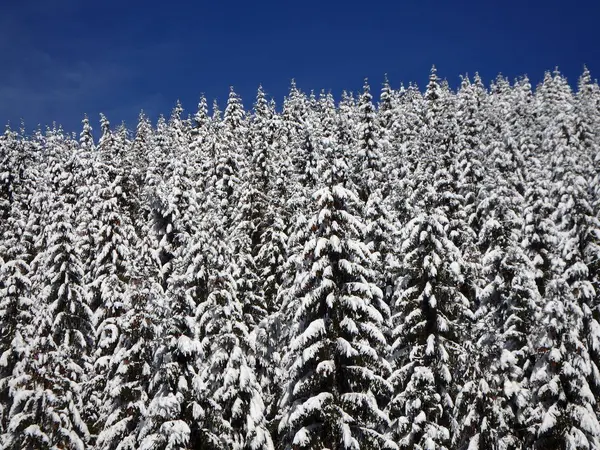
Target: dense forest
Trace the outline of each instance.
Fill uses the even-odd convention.
[[[96,140],[87,116],[79,134],[67,134],[57,125],[28,134],[8,127],[0,139],[0,449],[192,450],[333,449],[600,449],[600,88],[585,69],[575,92],[559,72],[548,73],[534,91],[526,76],[512,82],[500,76],[487,86],[479,77],[465,77],[455,91],[432,70],[424,90],[413,84],[395,89],[385,80],[376,102],[366,81],[361,93],[344,93],[338,101],[328,92],[304,94],[293,81],[280,108],[259,88],[253,107],[247,110],[232,88],[223,111],[201,98],[196,112],[186,116],[180,104],[154,125],[142,112],[134,132],[122,125],[113,128],[102,114]]]

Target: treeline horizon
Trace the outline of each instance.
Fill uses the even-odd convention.
[[[86,118],[90,124],[91,134],[97,141],[101,136],[101,128],[95,125],[101,125],[103,116],[112,124],[113,128],[125,127],[129,133],[134,134],[140,116],[144,116],[154,124],[159,120],[161,116],[166,116],[165,112],[155,111],[158,108],[140,108],[136,121],[125,119],[116,119],[104,111],[93,114],[83,112],[82,124]],[[34,133],[45,132],[49,129],[61,130],[66,135],[79,137],[81,130],[77,130],[72,126],[65,126],[65,121],[55,120],[48,122],[27,121],[24,117],[18,120],[6,120],[4,127],[17,132],[24,137],[31,138]],[[334,101],[338,102],[346,96],[355,96],[360,95],[360,91],[340,88],[336,89],[330,88],[311,89],[305,92],[295,77],[290,79],[289,91],[296,89],[308,96],[316,96],[331,95]],[[459,75],[458,81],[452,83],[446,78],[438,78],[440,84],[444,85],[445,89],[455,92],[459,89],[464,79],[478,79],[481,84],[486,84],[485,78],[480,76],[479,71],[475,71],[472,77],[469,72]],[[424,91],[418,81],[401,82],[396,90],[387,79],[389,74],[385,73],[381,82],[376,84],[387,85],[394,91],[404,91],[408,89],[418,89],[423,95]],[[206,102],[208,107],[207,112],[210,116],[213,105],[220,109],[219,105],[227,102],[227,96],[209,96],[202,92],[198,96]],[[287,95],[283,95],[283,102],[277,102],[278,95],[271,94],[264,83],[259,83],[257,89],[262,91],[266,98],[274,102],[275,112],[281,113]],[[181,108],[186,120],[193,122],[193,113],[185,107],[186,102],[181,98],[175,100],[173,109]],[[497,79],[502,79],[510,83],[511,78],[500,73],[490,84],[494,84]],[[512,82],[516,83],[523,78],[530,80],[527,73],[513,78]],[[572,90],[576,91],[578,87],[578,82],[572,83],[565,77],[566,81]],[[552,71],[548,70],[544,73],[560,73],[560,67],[556,66]],[[236,90],[236,83],[229,85],[229,91]],[[543,83],[543,77],[536,83],[530,83],[538,86]],[[371,77],[364,77],[365,82],[373,81]],[[584,71],[589,71],[584,63],[583,67]],[[433,69],[437,71],[437,67],[433,65]],[[592,82],[597,83],[595,77]],[[154,111],[150,115],[149,110]],[[32,122],[36,125],[28,125]]]

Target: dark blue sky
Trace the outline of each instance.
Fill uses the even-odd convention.
[[[386,71],[394,87],[413,81],[424,87],[431,64],[436,64],[440,75],[456,86],[460,74],[478,71],[487,82],[501,72],[512,79],[526,73],[536,82],[557,64],[573,85],[585,64],[600,79],[600,2],[596,0],[554,0],[452,1],[414,0],[328,1],[306,0],[302,2],[274,1],[182,2],[123,0],[84,1],[78,0],[4,0],[0,16],[0,123],[12,122],[16,128],[21,117],[29,128],[55,120],[71,131],[79,131],[82,116],[87,111],[96,130],[98,113],[103,111],[114,125],[123,120],[133,129],[139,109],[143,109],[154,119],[161,113],[168,115],[179,98],[188,112],[194,112],[200,92],[224,102],[231,84],[242,97],[246,106],[251,105],[259,83],[280,103],[293,77],[304,91],[330,89],[337,95],[343,90],[360,90],[364,77],[369,77],[373,89],[378,89]]]

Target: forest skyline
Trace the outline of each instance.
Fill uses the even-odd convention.
[[[354,97],[359,95],[365,84],[373,85],[382,87],[386,86],[399,91],[415,89],[423,94],[427,88],[427,84],[420,86],[417,82],[401,83],[394,87],[386,72],[381,77],[381,82],[376,84],[367,77],[362,78],[361,87],[357,90],[343,89],[336,93],[331,89],[306,89],[298,83],[295,78],[291,78],[288,86],[288,90],[279,100],[270,94],[260,82],[250,97],[252,103],[245,101],[234,85],[229,85],[225,90],[226,94],[210,99],[204,92],[200,94],[194,105],[186,105],[179,98],[165,110],[152,115],[142,108],[136,112],[135,117],[131,122],[123,120],[115,121],[103,111],[99,111],[97,117],[92,117],[85,111],[79,121],[75,121],[75,129],[68,129],[59,121],[53,120],[45,124],[38,124],[34,127],[22,120],[15,122],[8,121],[3,127],[19,133],[23,129],[26,136],[32,136],[33,132],[45,131],[50,129],[61,130],[67,135],[78,135],[81,131],[81,124],[87,123],[92,137],[96,140],[101,138],[102,121],[104,117],[116,126],[124,126],[130,133],[134,133],[141,114],[146,117],[153,126],[161,119],[167,119],[174,109],[181,109],[181,113],[184,120],[192,120],[200,103],[205,102],[208,107],[207,111],[211,115],[215,110],[221,111],[226,104],[231,92],[235,92],[244,108],[248,110],[252,110],[257,92],[262,92],[267,100],[272,103],[275,112],[281,113],[290,90],[297,89],[305,94],[316,98],[326,95],[331,96],[334,102],[340,102],[347,95]],[[490,80],[483,79],[477,71],[472,74],[466,73],[457,75],[457,84],[450,83],[447,78],[439,77],[440,84],[444,84],[451,92],[457,92],[464,80],[471,80],[475,78],[485,85],[492,85],[498,82],[506,82],[510,84],[517,84],[524,80],[531,84],[533,88],[539,87],[547,76],[558,73],[565,82],[572,90],[576,92],[582,74],[586,73],[596,83],[597,79],[585,63],[580,73],[577,77],[577,82],[569,81],[558,66],[544,72],[534,84],[528,74],[519,74],[512,80],[499,73]],[[375,88],[374,102],[379,103],[382,99],[378,96]],[[438,74],[437,66],[433,64],[427,73],[434,71]]]
[[[441,78],[447,78],[453,88],[460,86],[459,74],[478,72],[487,85],[500,72],[510,80],[526,73],[534,86],[543,79],[543,72],[558,67],[574,89],[585,63],[593,74],[600,73],[599,37],[595,19],[600,13],[600,4],[591,0],[580,0],[568,6],[558,0],[521,2],[511,0],[495,5],[469,0],[456,4],[435,0],[424,2],[397,2],[377,0],[366,5],[353,1],[303,2],[301,7],[270,0],[252,3],[235,0],[226,4],[181,2],[166,9],[158,0],[122,2],[107,0],[102,6],[71,0],[61,0],[51,3],[34,0],[26,2],[6,2],[0,20],[0,49],[4,58],[0,71],[0,124],[18,128],[22,117],[28,130],[58,122],[69,132],[77,130],[85,112],[95,124],[101,111],[115,124],[125,121],[132,129],[142,108],[155,124],[160,113],[168,115],[178,99],[191,112],[201,93],[224,106],[231,85],[250,107],[259,83],[280,104],[293,77],[303,91],[331,89],[337,99],[343,90],[359,92],[366,76],[374,88],[378,88],[386,72],[393,87],[414,82],[424,90],[431,65],[436,64]]]

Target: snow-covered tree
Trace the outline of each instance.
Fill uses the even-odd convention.
[[[547,287],[546,298],[547,302],[540,317],[541,322],[536,338],[537,359],[531,378],[533,397],[531,405],[533,410],[530,421],[530,425],[533,437],[529,445],[536,449],[568,448],[573,449],[590,449],[600,446],[600,427],[595,409],[596,400],[587,381],[591,370],[588,351],[584,341],[584,313],[564,279],[558,278],[552,280]]]
[[[102,188],[99,201],[94,207],[93,212],[99,223],[98,233],[94,238],[94,255],[88,267],[91,281],[88,286],[88,293],[94,313],[96,328],[96,339],[92,359],[93,369],[84,389],[87,399],[84,416],[90,425],[90,430],[95,432],[109,375],[109,364],[119,340],[121,331],[118,324],[119,317],[126,311],[125,297],[131,274],[132,255],[136,239],[134,229],[127,214],[120,205],[119,198],[122,194],[119,180],[115,179],[112,183]]]
[[[477,214],[482,217],[479,244],[482,253],[481,264],[481,275],[476,301],[476,326],[473,330],[475,341],[470,380],[462,387],[456,411],[457,429],[455,440],[458,444],[483,449],[495,442],[506,448],[519,448],[526,436],[524,432],[529,398],[528,379],[534,354],[528,338],[533,331],[540,302],[540,297],[536,282],[534,266],[523,250],[521,243],[522,222],[520,215],[523,199],[511,188],[509,183],[498,180],[496,189],[480,202]],[[471,410],[472,403],[478,406]]]
[[[139,429],[147,412],[149,401],[149,388],[153,373],[152,366],[158,329],[156,309],[160,307],[162,301],[159,287],[137,273],[127,290],[125,302],[127,309],[118,319],[117,326],[121,331],[118,342],[108,364],[109,370],[108,382],[105,389],[97,426],[100,431],[97,438],[95,447],[100,450],[136,450],[140,448]]]
[[[376,111],[371,98],[369,83],[365,80],[362,93],[358,102],[358,112],[357,116],[358,124],[358,159],[355,173],[359,176],[357,183],[360,188],[360,196],[365,202],[376,188],[384,192],[387,190],[381,185],[384,181],[382,174],[382,168],[383,164],[381,150],[381,130]]]
[[[404,255],[394,298],[394,325],[392,350],[394,370],[389,380],[394,389],[394,395],[389,407],[392,435],[401,448],[450,448],[452,411],[460,373],[457,362],[466,350],[463,345],[471,318],[470,303],[461,292],[463,264],[460,253],[443,231],[448,219],[439,212],[420,214],[409,222],[405,228],[400,253]]]
[[[86,424],[81,419],[83,400],[81,392],[89,367],[89,358],[94,340],[93,316],[85,297],[82,284],[83,274],[81,262],[71,223],[72,206],[58,201],[54,205],[57,215],[54,222],[48,225],[48,247],[44,253],[42,266],[47,283],[42,291],[43,302],[35,324],[36,331],[35,338],[27,350],[27,354],[17,370],[18,374],[11,383],[13,402],[9,415],[9,424],[2,445],[11,449],[60,447],[74,449],[82,448],[90,437]],[[61,186],[65,193],[70,191],[68,176]]]
[[[197,370],[200,345],[196,337],[196,322],[194,317],[196,308],[194,284],[187,273],[174,275],[167,295],[170,300],[169,313],[162,317],[161,326],[162,330],[154,351],[153,372],[148,388],[150,399],[139,432],[140,449],[167,449],[171,450],[192,448],[199,439],[198,428],[194,415],[194,401],[193,382]],[[199,270],[207,270],[203,267]]]
[[[242,306],[237,297],[237,286],[230,272],[231,258],[226,251],[221,250],[214,255],[215,259],[208,280],[208,298],[198,305],[196,315],[198,323],[202,358],[202,362],[197,375],[193,382],[196,401],[193,413],[199,427],[199,438],[202,448],[213,449],[229,448],[234,449],[272,449],[273,445],[264,417],[265,408],[260,385],[257,380],[251,364],[254,352],[249,330],[243,319]]]
[[[23,243],[16,240],[8,241],[10,251],[6,261],[0,265],[0,314],[1,319],[0,338],[0,425],[2,433],[6,432],[10,407],[12,403],[11,392],[11,385],[17,373],[15,369],[26,355],[27,347],[26,343],[33,333],[32,325],[33,315],[33,302],[31,296],[30,266],[27,262],[29,256]]]
[[[363,239],[363,226],[360,220],[360,201],[355,193],[345,187],[346,165],[339,155],[329,154],[329,166],[323,171],[321,186],[312,196],[318,209],[309,224],[310,238],[302,251],[303,269],[296,277],[295,294],[298,299],[291,332],[292,339],[285,360],[288,375],[281,406],[284,410],[279,426],[283,448],[396,448],[383,434],[388,419],[381,408],[391,393],[391,388],[386,379],[390,369],[385,359],[387,344],[381,328],[390,314],[383,304],[381,290],[373,284],[372,257]]]

